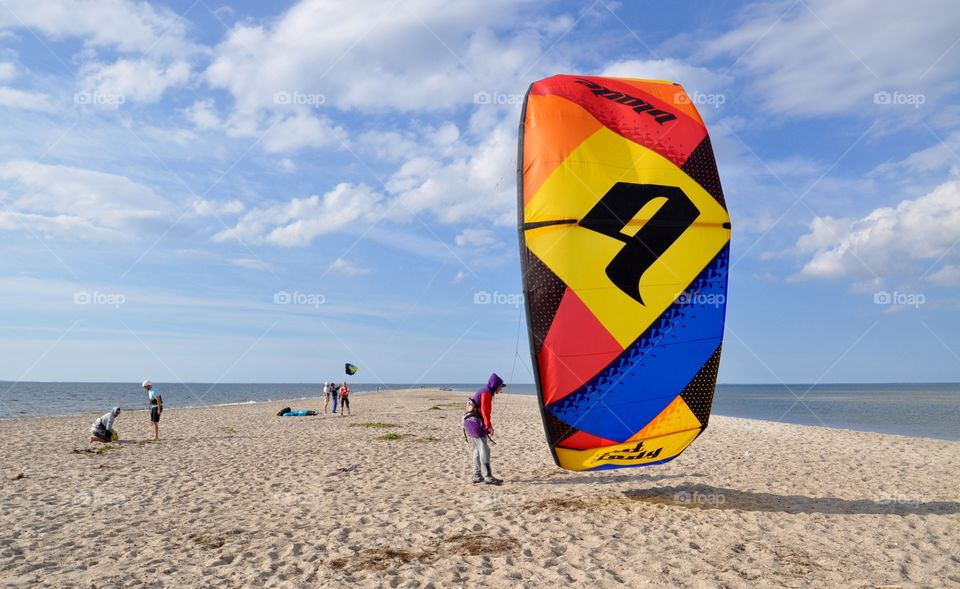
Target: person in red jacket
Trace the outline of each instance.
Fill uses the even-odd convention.
[[[494,372],[488,380],[487,386],[477,391],[470,400],[468,409],[463,421],[464,430],[473,450],[473,458],[474,474],[471,482],[499,485],[504,481],[493,476],[490,464],[490,453],[488,438],[492,437],[494,430],[491,419],[491,412],[493,397],[501,392],[504,385],[502,379]]]

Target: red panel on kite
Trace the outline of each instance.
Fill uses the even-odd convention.
[[[695,120],[672,104],[641,90],[637,86],[609,78],[564,76],[555,76],[533,86],[530,91],[531,95],[546,94],[563,97],[581,106],[606,127],[624,137],[653,150],[680,167],[708,134],[701,120]],[[686,93],[677,85],[677,95],[686,98]],[[666,126],[662,123],[664,115],[673,117]],[[631,110],[650,116],[626,116],[625,113],[634,114]],[[596,100],[597,95],[607,100]]]
[[[542,373],[550,376],[544,380],[543,398],[546,404],[552,403],[572,393],[599,372],[624,350],[603,325],[584,304],[572,289],[567,288],[539,354],[539,363]]]

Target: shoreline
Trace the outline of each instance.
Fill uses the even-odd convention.
[[[849,427],[833,426],[768,419],[720,413],[711,410],[710,420],[720,417],[752,421],[764,424],[778,424],[857,433],[864,433],[900,437],[908,439],[929,440],[949,442],[960,442],[960,437],[956,439],[889,432],[872,429],[857,429]],[[311,396],[273,400],[255,400],[185,406],[168,406],[168,411],[191,411],[201,409],[277,404],[282,405],[319,399],[318,411],[322,406],[322,397]],[[367,397],[373,395],[427,392],[431,391],[442,394],[455,395],[465,395],[468,391],[452,390],[443,390],[436,388],[408,388],[406,389],[391,389],[351,392],[351,397]],[[85,416],[99,417],[103,412],[108,411],[109,406],[101,410],[72,413],[9,417],[0,417],[0,423],[22,420],[33,420],[73,418]],[[517,397],[537,399],[537,393],[504,393],[505,398]],[[146,408],[127,408],[121,405],[124,414],[148,412]],[[538,415],[537,424],[542,423]]]

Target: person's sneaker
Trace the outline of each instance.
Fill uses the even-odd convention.
[[[496,478],[492,476],[488,476],[484,481],[485,484],[492,485],[500,485],[504,482],[502,481],[504,480]]]
[[[484,480],[483,476],[479,474],[475,474],[472,479],[472,483],[480,483],[484,482]]]

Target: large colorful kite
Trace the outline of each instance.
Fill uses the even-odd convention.
[[[707,426],[718,369],[724,323],[731,228],[708,132],[692,101],[680,85],[665,81],[558,75],[531,84],[521,117],[518,173],[520,246],[532,357],[547,440],[559,467],[579,471],[666,463],[681,453]]]

